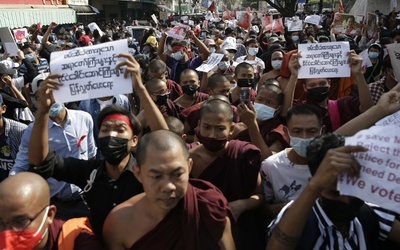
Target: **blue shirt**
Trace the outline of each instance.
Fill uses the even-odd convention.
[[[178,83],[180,83],[180,73],[185,69],[191,69],[195,70],[198,67],[203,63],[201,56],[197,56],[194,58],[189,58],[188,62],[182,63],[181,63],[172,57],[170,55],[166,54],[166,65],[171,69],[170,76],[169,78],[174,81]],[[177,67],[178,67],[180,66],[183,68],[177,74]]]
[[[86,112],[74,110],[67,110],[66,120],[64,128],[49,118],[48,127],[49,149],[56,152],[59,156],[86,160],[95,156],[97,149],[95,145],[93,134],[93,120]],[[22,141],[19,147],[19,151],[15,160],[14,166],[10,172],[10,175],[29,170],[28,149],[29,143],[33,126],[32,122],[26,130],[22,137]],[[78,196],[81,191],[81,189],[75,185],[49,178],[47,180],[49,184],[51,197],[55,197],[64,200],[72,199]]]

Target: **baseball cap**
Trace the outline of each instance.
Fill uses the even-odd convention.
[[[236,39],[232,37],[227,37],[221,45],[221,48],[227,50],[235,50],[236,52],[237,48]]]
[[[281,41],[279,39],[278,37],[270,37],[267,42],[269,44],[273,44]]]
[[[51,73],[43,73],[45,72],[41,73],[34,78],[31,84],[32,88],[32,93],[35,94],[38,89],[38,87],[41,81],[45,80],[49,75]]]
[[[8,63],[3,61],[1,61],[0,64],[0,75],[6,74],[9,75],[13,76],[13,75],[17,73],[17,70],[10,67]]]
[[[90,37],[86,35],[84,35],[79,38],[78,43],[82,46],[87,46],[91,41]]]

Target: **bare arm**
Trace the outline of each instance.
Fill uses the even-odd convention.
[[[237,112],[242,122],[247,126],[251,141],[251,142],[261,150],[261,160],[263,160],[267,158],[272,155],[272,153],[270,149],[265,142],[260,133],[260,131],[256,120],[256,116],[255,111],[251,103],[249,109],[244,103],[240,103],[237,108]]]
[[[359,131],[368,128],[372,126],[379,120],[399,110],[400,110],[400,92],[399,94],[400,88],[400,84],[397,84],[391,91],[382,95],[377,104],[358,116],[354,118],[339,128],[334,132],[342,134],[346,136],[351,136],[355,134]]]
[[[57,90],[61,83],[54,79],[61,78],[61,75],[51,75],[41,83],[37,91],[38,101],[38,109],[36,113],[35,121],[32,130],[28,150],[29,163],[32,165],[37,166],[41,164],[46,157],[49,151],[48,140],[48,127],[49,111],[50,107],[54,101],[52,91]]]
[[[197,38],[192,30],[189,30],[188,33],[188,37],[193,40],[194,43],[198,46],[199,52],[200,53],[203,60],[207,60],[207,59],[210,54],[210,52],[206,45],[201,41]]]
[[[360,102],[360,106],[359,109],[361,113],[364,112],[370,108],[374,105],[369,89],[362,72],[362,60],[361,56],[357,55],[354,51],[350,51],[349,54],[349,64],[351,69],[351,73],[354,79],[357,84],[359,95]]]
[[[56,23],[52,22],[49,26],[44,35],[43,34],[42,43],[51,53],[51,49],[52,50],[50,45],[52,44],[48,41],[49,37],[49,36],[52,31],[57,25]]]
[[[134,58],[129,54],[120,54],[116,57],[120,57],[128,59],[116,65],[117,69],[123,66],[127,66],[124,73],[124,77],[128,77],[129,73],[131,77],[132,86],[136,93],[139,97],[145,113],[147,122],[153,132],[154,131],[162,129],[168,130],[168,127],[163,116],[143,85],[140,73],[140,66]]]
[[[300,66],[298,62],[299,54],[293,54],[290,58],[289,64],[289,68],[291,72],[291,76],[290,77],[287,85],[285,89],[284,90],[284,99],[283,104],[280,115],[283,117],[286,117],[288,110],[292,107],[295,89],[298,77],[298,70]]]
[[[393,222],[391,231],[389,233],[388,238],[394,242],[396,244],[400,246],[400,221],[397,219]]]
[[[204,72],[202,74],[202,78],[200,86],[200,91],[204,93],[207,93],[208,95],[208,73]]]
[[[231,227],[231,223],[229,217],[226,217],[226,223],[224,231],[222,236],[218,244],[221,250],[236,250],[235,245],[232,234]]]
[[[164,32],[161,37],[157,51],[157,55],[159,56],[162,61],[166,62],[166,55],[164,53],[164,46],[167,35],[165,32]]]
[[[109,214],[106,219],[103,226],[103,239],[107,247],[107,249],[114,250],[124,250],[125,248],[124,246],[122,236],[124,234],[117,230],[121,228],[121,222],[116,214],[117,213],[114,208]]]

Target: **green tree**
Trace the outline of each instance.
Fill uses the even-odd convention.
[[[280,12],[282,16],[286,17],[290,17],[294,16],[297,10],[297,6],[298,6],[297,0],[275,0],[274,2],[271,0],[265,0],[268,4],[274,8],[279,12]]]

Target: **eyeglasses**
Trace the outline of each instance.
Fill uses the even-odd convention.
[[[3,231],[7,229],[7,228],[11,228],[14,231],[21,231],[29,227],[29,226],[49,205],[47,205],[41,209],[38,213],[31,218],[27,218],[17,219],[6,223],[2,222],[0,222],[0,231]]]

